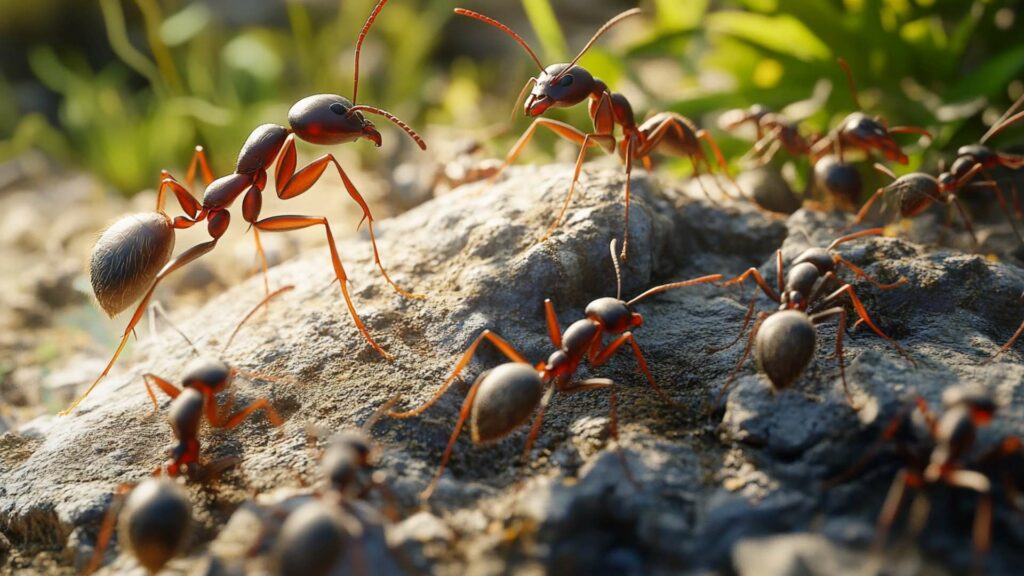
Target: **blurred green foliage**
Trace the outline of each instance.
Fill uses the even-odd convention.
[[[799,113],[807,131],[824,132],[856,107],[835,58],[842,56],[851,64],[865,111],[884,116],[890,123],[926,126],[937,136],[927,151],[949,153],[958,145],[976,141],[986,127],[1024,88],[1019,79],[1024,68],[1021,8],[1012,0],[642,0],[646,17],[627,20],[590,50],[581,64],[632,100],[641,118],[649,111],[673,110],[712,128],[728,158],[742,157],[751,144],[715,130],[712,113],[758,103],[777,109],[811,98],[823,78],[833,89]],[[104,34],[115,57],[96,65],[66,47],[39,41],[28,50],[27,59],[33,77],[61,98],[55,124],[41,114],[19,114],[11,78],[0,76],[0,160],[32,146],[85,166],[127,194],[155,184],[160,168],[185,165],[195,144],[206,145],[217,172],[226,172],[250,129],[263,122],[285,123],[288,106],[302,96],[318,92],[351,94],[352,48],[374,0],[343,0],[332,6],[287,0],[277,21],[236,23],[199,0],[98,0]],[[532,63],[512,41],[480,23],[452,16],[453,6],[464,5],[510,21],[547,63],[570,58],[604,19],[634,4],[629,0],[587,2],[550,0],[490,1],[392,0],[366,40],[359,101],[384,106],[418,128],[434,122],[470,134],[503,121],[521,85],[534,73]],[[551,114],[583,128],[590,127],[585,105]],[[491,152],[502,155],[519,132],[511,129],[493,140]],[[541,134],[528,155],[544,155],[554,138]],[[367,163],[388,161],[369,147],[358,147]],[[920,150],[912,155],[911,168],[935,161]],[[999,145],[1021,140],[1019,131],[1000,137]],[[520,114],[515,126],[520,132],[529,123]]]

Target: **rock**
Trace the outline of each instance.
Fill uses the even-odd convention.
[[[473,446],[464,432],[427,510],[384,529],[415,570],[444,574],[538,573],[639,574],[696,571],[749,573],[760,554],[773,574],[866,565],[872,528],[900,459],[888,448],[863,473],[826,490],[821,482],[842,473],[873,443],[913,390],[937,408],[943,389],[962,381],[993,388],[1003,404],[996,420],[980,437],[982,451],[1007,434],[1024,434],[1021,345],[991,363],[983,364],[1021,323],[1024,270],[980,256],[928,248],[894,238],[864,238],[839,247],[843,256],[886,283],[905,275],[910,284],[883,292],[845,272],[877,324],[911,353],[916,367],[864,326],[849,330],[844,343],[849,390],[862,409],[856,413],[846,402],[833,358],[835,324],[820,324],[812,364],[788,391],[774,395],[750,362],[725,396],[722,420],[702,414],[742,354],[742,345],[712,355],[704,349],[733,339],[754,289],[702,286],[659,294],[635,305],[644,320],[635,337],[658,383],[678,405],[666,405],[649,388],[628,345],[601,367],[581,367],[577,378],[610,378],[617,383],[619,443],[610,434],[609,394],[603,390],[554,396],[526,468],[518,465],[527,433],[525,426],[492,445]],[[544,242],[538,242],[564,198],[571,175],[569,166],[515,167],[493,184],[468,185],[392,219],[376,220],[381,257],[401,287],[428,295],[425,300],[403,300],[379,276],[365,235],[339,242],[356,308],[373,336],[396,358],[392,364],[379,358],[355,329],[333,280],[326,248],[312,250],[271,270],[271,286],[296,285],[245,326],[224,356],[233,366],[268,377],[235,380],[239,406],[266,396],[286,419],[280,440],[260,416],[230,431],[204,431],[204,457],[238,456],[243,463],[223,479],[215,496],[190,488],[201,529],[181,565],[212,572],[238,570],[222,550],[246,548],[227,536],[260,523],[249,495],[301,484],[316,464],[304,437],[307,423],[334,430],[361,425],[380,404],[400,392],[409,407],[429,400],[473,339],[486,327],[503,336],[533,364],[551,353],[542,301],[552,298],[562,329],[580,318],[589,301],[616,293],[608,244],[622,231],[622,168],[586,169],[564,223]],[[74,542],[87,547],[115,485],[142,479],[161,461],[169,438],[165,397],[156,417],[139,378],[148,371],[176,382],[193,353],[169,337],[139,340],[135,363],[127,356],[71,417],[40,417],[19,427],[19,440],[0,440],[0,530],[16,554],[40,559]],[[634,175],[629,258],[622,265],[622,293],[627,299],[656,284],[716,273],[734,276],[753,266],[775,283],[774,251],[780,245],[787,263],[809,245],[826,246],[844,220],[804,209],[781,221],[739,201],[711,206],[695,183],[659,188],[640,170]],[[378,421],[372,430],[383,451],[379,461],[402,505],[410,509],[436,470],[471,381],[483,370],[508,360],[485,343],[453,388],[419,418]],[[958,573],[969,566],[973,497],[936,488],[931,521],[912,549]],[[176,323],[204,351],[217,355],[235,324],[264,294],[258,276],[230,288]],[[998,503],[989,572],[1003,575],[1024,561],[1013,513]],[[83,374],[52,379],[51,384],[90,382],[100,367],[75,364]],[[67,573],[74,554],[47,556]],[[765,537],[784,542],[766,552]],[[776,308],[761,295],[758,310]]]

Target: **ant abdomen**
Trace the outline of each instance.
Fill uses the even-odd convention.
[[[191,505],[186,494],[178,484],[165,479],[149,479],[140,484],[131,492],[120,515],[120,541],[126,543],[141,564],[151,573],[156,573],[185,546],[189,538],[192,519]]]
[[[472,409],[471,426],[472,439],[474,443],[488,442],[500,439],[525,422],[533,412],[543,395],[544,385],[537,371],[528,364],[507,362],[481,374],[479,386]]]
[[[156,212],[130,214],[122,218],[109,227],[98,240],[93,249],[90,266],[91,283],[98,302],[107,314],[112,317],[140,299],[153,283],[158,273],[171,258],[175,240],[174,229],[170,220],[166,215]]]
[[[766,318],[757,331],[755,346],[756,363],[760,371],[768,377],[774,389],[781,390],[790,387],[801,375],[813,359],[816,340],[815,327],[806,313],[796,310],[784,310],[775,313]]]

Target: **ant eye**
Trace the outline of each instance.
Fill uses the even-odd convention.
[[[573,76],[569,75],[565,75],[559,82],[559,86],[563,87],[567,87],[572,85],[574,80]]]
[[[336,114],[341,115],[346,114],[347,111],[343,104],[339,103],[340,102],[336,102],[330,105],[330,110]]]

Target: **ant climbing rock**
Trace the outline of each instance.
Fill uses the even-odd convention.
[[[872,321],[852,285],[841,281],[837,275],[841,268],[847,268],[879,289],[892,289],[907,282],[905,277],[893,284],[881,284],[834,249],[845,242],[868,236],[881,234],[884,230],[876,228],[837,238],[826,248],[808,248],[791,263],[788,273],[784,272],[781,249],[776,251],[777,292],[771,288],[755,267],[726,282],[722,286],[741,284],[751,276],[762,292],[780,307],[773,313],[760,312],[752,328],[746,348],[716,399],[714,405],[726,393],[753,349],[759,371],[765,374],[776,391],[788,388],[803,374],[813,358],[816,350],[816,324],[838,317],[835,345],[835,354],[845,395],[850,405],[854,404],[846,382],[842,343],[847,323],[847,311],[842,307],[833,305],[844,295],[848,296],[859,319],[916,366],[914,360]],[[755,293],[748,307],[739,335],[728,346],[708,349],[714,353],[729,348],[737,343],[751,322],[757,297]]]
[[[174,481],[164,478],[149,478],[134,486],[124,485],[119,488],[104,518],[90,563],[83,573],[87,576],[99,568],[117,522],[120,543],[131,551],[139,563],[152,574],[159,572],[168,562],[182,551],[188,542],[193,521],[191,503],[183,488]]]
[[[908,489],[920,491],[911,508],[910,530],[915,536],[924,528],[929,512],[927,493],[930,487],[941,484],[978,493],[973,529],[974,565],[979,569],[990,544],[992,517],[992,484],[987,475],[969,468],[975,464],[1003,458],[1020,451],[1020,439],[1012,436],[1004,438],[996,447],[985,454],[970,459],[979,428],[987,426],[995,415],[997,404],[991,393],[983,387],[974,385],[958,385],[946,389],[942,396],[943,411],[937,415],[931,412],[926,401],[919,396],[914,397],[885,427],[881,436],[855,464],[839,475],[827,481],[825,486],[835,486],[853,477],[888,443],[894,443],[906,462],[893,480],[878,519],[874,549],[880,552],[902,506]]]
[[[325,217],[292,215],[261,218],[262,194],[268,180],[268,171],[273,165],[276,194],[285,201],[308,191],[333,164],[349,196],[359,205],[368,229],[375,263],[388,283],[401,295],[412,298],[423,297],[404,291],[392,280],[381,263],[373,232],[373,217],[367,204],[334,155],[328,153],[301,169],[297,167],[296,138],[318,145],[332,145],[367,139],[379,147],[383,137],[364,113],[380,115],[394,123],[411,137],[422,150],[427,146],[414,130],[392,114],[377,107],[357,104],[359,57],[363,40],[387,0],[379,0],[360,32],[355,51],[355,76],[352,101],[339,95],[321,94],[302,98],[288,112],[289,127],[267,123],[254,129],[242,147],[233,173],[214,180],[202,147],[197,148],[183,184],[165,170],[161,176],[155,212],[128,216],[116,223],[102,235],[93,251],[91,273],[92,283],[98,302],[111,317],[138,301],[117,348],[104,370],[84,394],[61,414],[70,413],[110,371],[144,312],[155,289],[168,275],[213,250],[230,225],[230,206],[242,195],[242,217],[252,228],[258,255],[263,265],[266,293],[266,261],[259,239],[259,231],[276,232],[323,226],[330,251],[332,266],[349,313],[362,336],[381,356],[390,360],[391,356],[372,338],[359,316],[348,292],[347,277],[328,221]],[[176,231],[206,221],[211,240],[193,246],[171,260]],[[172,194],[185,214],[172,219],[163,211],[167,193]],[[201,202],[190,191],[198,167],[207,186]]]
[[[944,172],[937,177],[921,172],[910,173],[897,177],[889,168],[877,163],[874,166],[877,171],[893,179],[891,183],[877,190],[862,207],[852,222],[842,230],[844,231],[861,223],[867,216],[871,208],[880,197],[885,196],[894,198],[902,218],[912,218],[922,213],[934,203],[951,204],[957,208],[974,244],[979,244],[970,218],[956,196],[959,191],[968,188],[990,187],[995,189],[1008,221],[1021,243],[1024,244],[1024,240],[1017,228],[1007,205],[997,184],[991,180],[976,182],[970,182],[984,167],[981,163],[974,164],[972,168],[959,177],[950,172]]]
[[[416,408],[405,412],[389,411],[388,416],[396,418],[410,418],[420,415],[436,403],[470,362],[480,344],[486,339],[512,361],[485,371],[478,376],[467,394],[438,470],[430,484],[420,496],[424,499],[429,498],[440,479],[464,424],[469,420],[472,441],[477,444],[499,440],[521,426],[535,413],[523,454],[526,460],[539,432],[545,412],[555,392],[569,394],[599,389],[609,389],[611,435],[618,441],[616,408],[617,399],[613,381],[601,377],[577,381],[572,380],[583,360],[595,368],[604,365],[619,347],[628,342],[632,347],[638,363],[653,390],[668,403],[672,402],[655,382],[630,330],[643,324],[642,316],[632,311],[632,306],[644,298],[670,290],[720,280],[723,275],[717,274],[655,287],[626,302],[618,298],[599,298],[586,307],[586,318],[576,321],[562,333],[551,300],[545,300],[547,322],[550,340],[555,348],[546,361],[532,366],[509,342],[487,329],[475,339],[457,363],[451,375],[428,401]],[[620,294],[621,286],[615,239],[610,246]],[[618,335],[610,344],[604,344],[604,335]]]
[[[888,126],[882,117],[870,117],[861,110],[850,114],[832,131],[813,145],[811,152],[813,160],[819,159],[831,149],[840,164],[845,160],[844,151],[851,148],[860,150],[867,154],[877,150],[888,160],[904,165],[908,163],[908,158],[899,145],[893,138],[893,134],[913,133],[932,139],[931,133],[922,127],[910,126]],[[851,95],[857,108],[861,107],[851,69],[845,59],[839,58],[838,62],[845,74]]]
[[[654,167],[650,156],[656,151],[691,159],[699,184],[703,187],[699,174],[702,163],[711,172],[711,165],[700,144],[701,140],[707,142],[723,172],[738,189],[728,172],[727,164],[710,134],[679,114],[668,112],[655,114],[637,126],[631,104],[622,94],[611,92],[605,83],[577,64],[580,59],[599,37],[623,20],[641,13],[639,9],[628,10],[612,18],[601,27],[571,62],[555,64],[545,67],[524,39],[504,24],[474,11],[456,8],[454,13],[475,19],[495,27],[509,35],[525,49],[540,71],[539,78],[531,78],[524,86],[519,99],[533,83],[533,88],[525,103],[524,114],[535,119],[507,155],[502,169],[512,164],[530,141],[539,126],[547,128],[560,137],[581,146],[572,181],[560,212],[541,238],[546,239],[561,222],[572,198],[586,154],[590,148],[598,146],[608,153],[618,152],[625,165],[626,181],[624,191],[624,227],[621,257],[627,256],[630,198],[630,177],[634,160],[640,160],[649,171]],[[540,117],[550,108],[576,106],[585,100],[589,101],[588,110],[594,126],[593,131],[586,133],[562,122]],[[622,141],[617,143],[613,132],[617,125],[622,129]],[[711,195],[704,189],[709,200]]]

